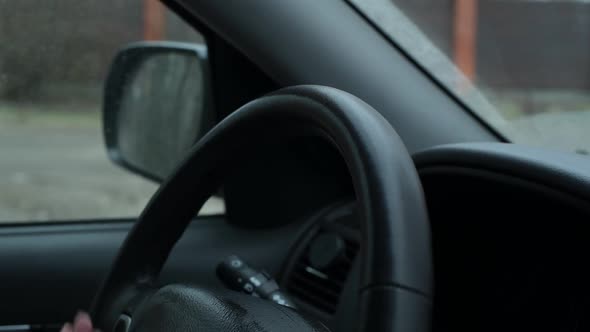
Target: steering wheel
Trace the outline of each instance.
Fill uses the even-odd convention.
[[[283,89],[250,102],[223,120],[198,142],[184,161],[163,184],[151,200],[126,238],[110,271],[94,301],[92,314],[99,328],[105,331],[296,331],[328,331],[322,324],[306,318],[295,310],[253,297],[233,292],[218,294],[197,287],[175,284],[157,287],[156,279],[173,247],[202,205],[221,184],[228,171],[256,152],[266,149],[279,140],[304,136],[317,136],[332,143],[343,156],[351,176],[361,218],[361,277],[358,287],[359,331],[429,331],[432,307],[433,279],[430,231],[422,188],[412,160],[396,132],[379,113],[361,100],[343,91],[321,86],[298,86]]]

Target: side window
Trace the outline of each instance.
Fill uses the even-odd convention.
[[[112,164],[107,157],[102,135],[101,107],[102,103],[102,86],[111,62],[117,51],[128,43],[140,40],[168,40],[203,43],[202,36],[155,0],[87,0],[83,1],[75,0],[0,0],[0,222],[29,222],[104,219],[137,216],[158,187],[154,184]]]

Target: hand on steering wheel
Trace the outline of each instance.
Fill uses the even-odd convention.
[[[78,312],[75,317],[73,323],[67,323],[61,328],[60,332],[99,332],[99,330],[95,330],[90,317],[87,313],[83,312]]]

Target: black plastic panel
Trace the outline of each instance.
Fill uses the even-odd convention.
[[[0,325],[31,323],[55,323],[69,320],[77,310],[87,308],[121,243],[133,224],[129,221],[115,221],[106,223],[85,223],[54,225],[31,225],[0,228]],[[228,225],[222,217],[200,217],[191,224],[173,251],[161,278],[162,282],[184,282],[202,285],[208,288],[222,287],[215,277],[215,265],[229,254],[237,254],[258,266],[263,267],[272,274],[277,274],[300,227],[296,224],[272,230],[247,230]]]
[[[505,144],[463,144],[432,149],[417,155],[416,160],[427,199],[432,226],[435,272],[434,331],[587,331],[590,327],[590,321],[587,314],[590,309],[590,271],[587,266],[587,254],[590,250],[590,158],[545,150]]]
[[[282,86],[306,84],[316,84],[334,87],[351,93],[359,97],[379,111],[396,129],[410,152],[444,143],[479,141],[496,141],[501,140],[466,110],[424,73],[385,37],[344,1],[328,1],[306,0],[276,2],[263,0],[221,2],[217,1],[166,0],[177,3],[246,56],[276,82]]]

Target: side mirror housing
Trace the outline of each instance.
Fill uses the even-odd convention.
[[[209,64],[206,45],[171,42],[140,42],[129,45],[117,54],[111,66],[104,89],[103,120],[105,142],[109,158],[115,163],[133,172],[158,182],[166,178],[182,159],[190,147],[213,126],[215,119],[211,96]]]

